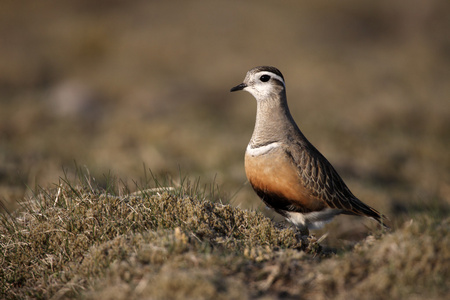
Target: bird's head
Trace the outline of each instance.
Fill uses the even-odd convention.
[[[266,99],[271,98],[278,95],[285,90],[285,85],[284,78],[282,74],[277,68],[268,66],[260,66],[252,69],[248,71],[245,77],[244,82],[234,87],[230,91],[232,92],[242,90],[246,91],[250,93],[255,97],[257,101],[263,101]]]

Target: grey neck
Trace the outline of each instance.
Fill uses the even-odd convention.
[[[273,96],[273,97],[262,100],[257,100],[257,111],[255,127],[249,145],[255,148],[269,143],[283,141],[294,135],[299,135],[303,136],[292,117],[288,108],[285,90],[283,90],[278,94]]]

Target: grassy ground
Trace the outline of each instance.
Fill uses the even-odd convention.
[[[43,189],[21,204],[23,208],[20,213],[3,217],[0,229],[2,295],[7,298],[165,299],[235,299],[262,298],[266,299],[307,297],[343,299],[413,298],[445,298],[449,291],[448,285],[450,250],[448,235],[450,218],[442,216],[417,215],[414,221],[406,222],[391,234],[379,233],[367,237],[352,249],[337,254],[328,248],[323,248],[314,236],[302,236],[293,229],[282,224],[276,224],[259,212],[243,210],[219,203],[221,196],[201,189],[196,182],[184,181],[181,187],[159,186],[143,189],[133,194],[117,191],[112,184],[105,190],[96,189],[94,181],[85,174],[77,186],[64,179],[53,189]],[[208,201],[215,198],[215,203]]]
[[[3,1],[0,5],[0,196],[3,206],[0,213],[9,220],[2,225],[2,291],[18,295],[95,297],[127,294],[176,292],[168,278],[193,280],[183,291],[204,289],[208,299],[218,294],[233,298],[234,292],[251,297],[278,297],[311,293],[319,297],[358,297],[367,290],[367,297],[444,297],[443,275],[448,274],[448,239],[442,232],[447,229],[450,201],[450,102],[449,1],[362,2],[357,0],[335,1],[286,1],[281,5],[272,1],[132,1],[39,1]],[[342,216],[314,235],[318,238],[328,235],[318,244],[338,255],[325,254],[305,241],[301,246],[293,244],[291,230],[266,208],[246,182],[242,158],[254,124],[256,103],[249,94],[230,94],[228,89],[241,82],[248,68],[264,64],[279,67],[286,79],[289,105],[294,118],[308,139],[328,158],[358,197],[392,219],[393,233],[379,234],[375,225],[368,220]],[[291,232],[279,240],[253,241],[230,235],[231,229],[200,237],[194,224],[163,225],[136,221],[135,227],[119,227],[125,215],[113,215],[103,224],[91,224],[96,210],[99,219],[104,212],[96,204],[125,205],[124,210],[142,208],[145,216],[158,219],[139,205],[151,206],[152,201],[183,201],[187,195],[200,211],[208,200],[213,210],[220,199],[236,215],[262,222],[259,230]],[[180,178],[200,178],[199,186],[218,186],[221,192],[213,195],[178,194],[126,196],[147,186],[145,175],[148,169],[180,188]],[[111,248],[110,253],[124,252],[113,261],[96,256],[106,267],[92,267],[92,272],[76,268],[85,263],[87,269],[94,252]],[[89,170],[95,181],[93,189],[73,179],[79,168]],[[148,261],[147,254],[157,250],[166,253],[164,260]],[[181,253],[176,252],[175,236],[188,238]],[[119,178],[119,188],[110,189],[110,173]],[[80,238],[78,242],[63,244],[68,249],[56,248],[58,239],[70,241]],[[83,219],[89,228],[64,226]],[[101,236],[88,232],[96,227],[109,233]],[[71,178],[69,186],[58,182],[66,176]],[[165,287],[157,291],[148,291],[153,284]],[[182,220],[193,215],[173,213]],[[206,283],[194,289],[198,277]],[[127,197],[134,205],[125,206]]]

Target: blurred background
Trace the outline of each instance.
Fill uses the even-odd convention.
[[[244,151],[252,133],[256,109],[255,100],[247,93],[228,93],[231,87],[242,82],[247,70],[257,65],[274,65],[284,73],[291,112],[302,131],[335,167],[355,194],[365,202],[390,216],[396,224],[420,212],[447,214],[450,200],[450,1],[378,1],[227,1],[205,0],[183,1],[29,1],[2,1],[0,7],[0,198],[10,208],[27,193],[27,186],[53,187],[65,172],[72,173],[76,165],[84,167],[99,181],[111,172],[133,188],[133,181],[140,181],[146,168],[159,175],[198,177],[206,184],[217,183],[233,205],[267,211],[246,181],[243,162]],[[344,217],[332,227],[340,227],[341,237],[350,230],[366,230],[361,220]]]

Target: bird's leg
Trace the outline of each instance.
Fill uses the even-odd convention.
[[[297,227],[298,231],[299,232],[301,236],[309,236],[310,232],[309,234],[309,230],[307,226],[302,227],[304,226],[300,227]]]
[[[298,244],[295,248],[299,250],[303,250],[304,251],[308,246],[310,244],[309,239],[310,239],[309,232],[308,228],[306,226],[298,227],[296,225],[295,230],[295,237],[298,243]]]

